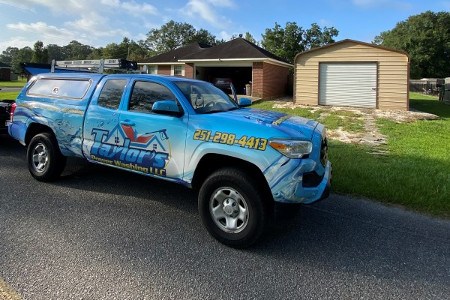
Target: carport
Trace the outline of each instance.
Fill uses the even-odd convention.
[[[222,78],[229,78],[232,82],[236,89],[237,93],[241,94],[245,94],[245,85],[250,83],[252,80],[252,66],[244,67],[237,67],[209,66],[197,66],[196,64],[195,69],[196,79],[198,79],[210,82],[214,82],[215,79]]]

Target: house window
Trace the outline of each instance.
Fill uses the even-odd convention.
[[[172,65],[172,70],[171,75],[176,76],[184,76],[185,70],[184,69],[184,65]]]
[[[147,68],[147,73],[150,74],[157,74],[158,69],[157,66],[152,66],[148,65]]]

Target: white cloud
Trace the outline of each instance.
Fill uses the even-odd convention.
[[[386,8],[386,7],[404,10],[411,9],[412,7],[411,3],[404,1],[381,0],[352,0],[352,3],[357,6],[362,8],[366,8],[381,7]]]
[[[218,15],[216,11],[216,7],[228,7],[226,8],[234,7],[234,3],[230,0],[219,1],[217,0],[190,0],[182,10],[182,13],[193,19],[200,18],[205,21],[209,24],[217,28],[221,28],[222,29],[227,28],[230,23],[230,21],[223,17]]]
[[[75,21],[66,22],[64,25],[71,29],[72,32],[77,32],[85,35],[99,38],[102,37],[110,37],[119,36],[124,37],[129,34],[128,31],[121,29],[114,29],[109,26],[109,19],[100,15],[95,12],[89,12],[88,14],[84,15],[79,19]]]
[[[105,45],[112,42],[120,42],[123,37],[133,38],[134,36],[145,37],[144,32],[130,32],[134,28],[146,31],[142,21],[147,20],[149,15],[155,16],[158,12],[155,7],[147,3],[139,3],[135,0],[104,0],[100,1],[82,0],[7,0],[0,0],[0,5],[6,5],[15,10],[25,10],[38,16],[36,21],[28,21],[21,20],[20,22],[7,24],[5,28],[10,36],[15,36],[5,42],[8,38],[3,38],[0,50],[11,45],[26,46],[32,46],[36,40],[40,40],[47,44],[53,44],[64,45],[73,40],[96,47]],[[60,19],[66,19],[62,24]]]
[[[214,6],[219,7],[225,7],[234,8],[235,6],[234,2],[231,0],[205,0],[210,3]]]
[[[122,3],[122,7],[131,14],[135,16],[142,16],[142,14],[157,15],[158,11],[155,7],[149,4],[138,4],[133,1],[129,1],[131,2],[124,2]]]
[[[60,28],[55,26],[49,25],[44,22],[27,23],[19,22],[20,23],[8,24],[5,27],[19,33],[14,35],[14,38],[0,42],[0,50],[11,46],[21,48],[27,46],[32,47],[37,40],[44,42],[44,44],[56,44],[61,46],[68,44],[71,40],[76,40],[81,43],[88,44],[92,41],[91,37],[69,30],[65,28]]]
[[[217,38],[219,39],[222,39],[226,41],[230,40],[233,35],[225,31],[221,31],[221,33],[220,31]]]
[[[58,28],[54,26],[49,25],[44,22],[29,23],[29,24],[24,23],[20,22],[20,23],[11,24],[7,24],[7,28],[28,33],[35,34],[38,39],[44,37],[49,39],[54,40],[64,39],[69,36],[74,36],[73,33],[66,29],[62,28]]]
[[[25,47],[27,46],[32,47],[32,46],[36,41],[37,40],[32,41],[20,36],[17,36],[8,40],[4,40],[0,41],[0,49],[5,49],[9,47],[16,47],[20,49]]]
[[[0,4],[5,4],[17,8],[21,9],[25,9],[34,11],[38,11],[40,9],[35,9],[36,6],[45,7],[55,13],[65,12],[68,14],[72,14],[75,12],[79,13],[87,8],[92,7],[91,1],[87,0],[67,0],[63,1],[57,0],[20,0],[20,2],[16,0],[0,0]]]
[[[318,26],[325,27],[329,27],[334,26],[331,24],[333,23],[328,20],[324,19],[320,19],[318,23],[320,25]]]
[[[146,3],[140,4],[132,0],[132,1],[109,0],[101,0],[101,4],[112,7],[116,8],[123,9],[130,14],[137,17],[143,17],[143,15],[156,15],[158,12],[157,8],[152,5]]]
[[[33,9],[28,5],[22,3],[18,3],[17,1],[4,0],[0,0],[0,4],[9,6],[17,9],[24,10],[33,11]]]

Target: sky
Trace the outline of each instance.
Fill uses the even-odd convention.
[[[9,46],[21,48],[27,46],[32,47],[37,40],[43,41],[44,45],[53,44],[63,46],[74,40],[95,47],[101,47],[111,43],[120,43],[124,36],[136,41],[146,38],[146,34],[153,28],[159,28],[170,20],[189,23],[197,29],[204,28],[218,38],[228,40],[233,35],[250,32],[258,42],[266,28],[274,28],[275,22],[284,27],[287,22],[295,22],[303,28],[309,28],[312,23],[316,23],[323,27],[334,27],[340,31],[336,40],[353,39],[369,43],[380,33],[394,28],[397,23],[406,20],[409,16],[419,14],[428,10],[436,12],[443,11],[450,12],[450,0],[316,0],[312,1],[292,0],[191,0],[187,1],[171,0],[158,1],[152,0],[0,0],[0,53]]]

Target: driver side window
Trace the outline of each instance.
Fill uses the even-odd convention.
[[[138,112],[143,113],[152,113],[152,108],[153,104],[157,101],[164,100],[171,100],[176,102],[176,98],[170,90],[164,86],[160,84],[152,82],[142,81],[138,81],[134,84],[128,107],[128,111]]]

